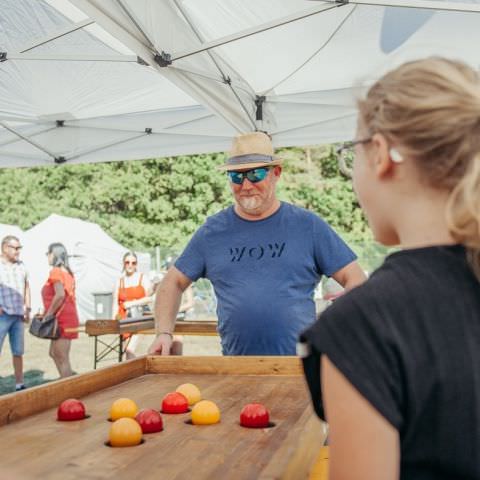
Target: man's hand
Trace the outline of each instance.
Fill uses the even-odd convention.
[[[148,351],[149,354],[158,355],[170,355],[170,352],[173,341],[172,335],[167,333],[160,333],[155,339],[151,345]]]

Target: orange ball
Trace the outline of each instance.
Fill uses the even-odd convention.
[[[218,423],[220,420],[220,410],[214,402],[206,400],[203,400],[197,403],[196,403],[192,410],[192,423],[195,425],[206,425]]]
[[[109,439],[111,447],[124,447],[137,445],[141,443],[142,437],[142,430],[137,421],[131,418],[120,418],[111,425],[109,433]]]
[[[110,419],[113,421],[117,420],[121,418],[134,418],[138,412],[138,408],[136,404],[133,400],[126,398],[120,398],[115,401],[112,405],[110,411]]]
[[[202,399],[200,390],[194,384],[186,383],[179,386],[176,390],[176,392],[182,393],[187,399],[190,406],[191,406],[197,403]]]

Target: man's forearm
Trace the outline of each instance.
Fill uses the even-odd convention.
[[[30,287],[28,282],[26,282],[25,289],[24,301],[24,305],[26,309],[31,310],[31,294]]]
[[[179,286],[175,284],[169,284],[165,285],[161,285],[158,290],[155,301],[155,327],[157,335],[163,332],[173,333],[176,318],[178,313],[182,295],[183,292]]]
[[[335,280],[347,290],[349,290],[365,282],[367,278],[365,274],[357,262],[355,260],[349,264],[333,274],[332,277]]]

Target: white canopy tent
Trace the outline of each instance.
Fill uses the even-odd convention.
[[[81,322],[95,317],[95,310],[93,293],[101,293],[112,292],[116,281],[121,276],[122,262],[122,256],[128,250],[113,239],[97,224],[73,218],[52,214],[43,221],[23,233],[24,247],[21,258],[25,262],[29,274],[32,297],[33,312],[37,312],[38,308],[42,307],[41,290],[49,274],[49,266],[45,255],[49,244],[56,242],[60,242],[64,244],[67,250],[76,281],[76,294],[77,306]],[[138,254],[139,266],[139,272],[150,273],[150,254]]]
[[[23,166],[133,159],[226,150],[234,133],[256,129],[265,130],[272,134],[275,146],[304,145],[348,139],[353,135],[355,122],[354,99],[359,84],[367,84],[386,69],[407,59],[437,54],[458,58],[478,67],[477,46],[480,42],[480,1],[375,0],[329,1],[290,0],[107,0],[2,0],[0,17],[0,166]]]
[[[19,227],[15,225],[3,224],[0,223],[0,243],[6,236],[11,235],[17,237],[20,241],[22,244],[23,240],[24,231]]]

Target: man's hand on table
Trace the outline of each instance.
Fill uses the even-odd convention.
[[[151,345],[148,351],[149,354],[158,355],[170,355],[170,352],[173,341],[173,335],[167,332],[162,332],[157,336]]]

